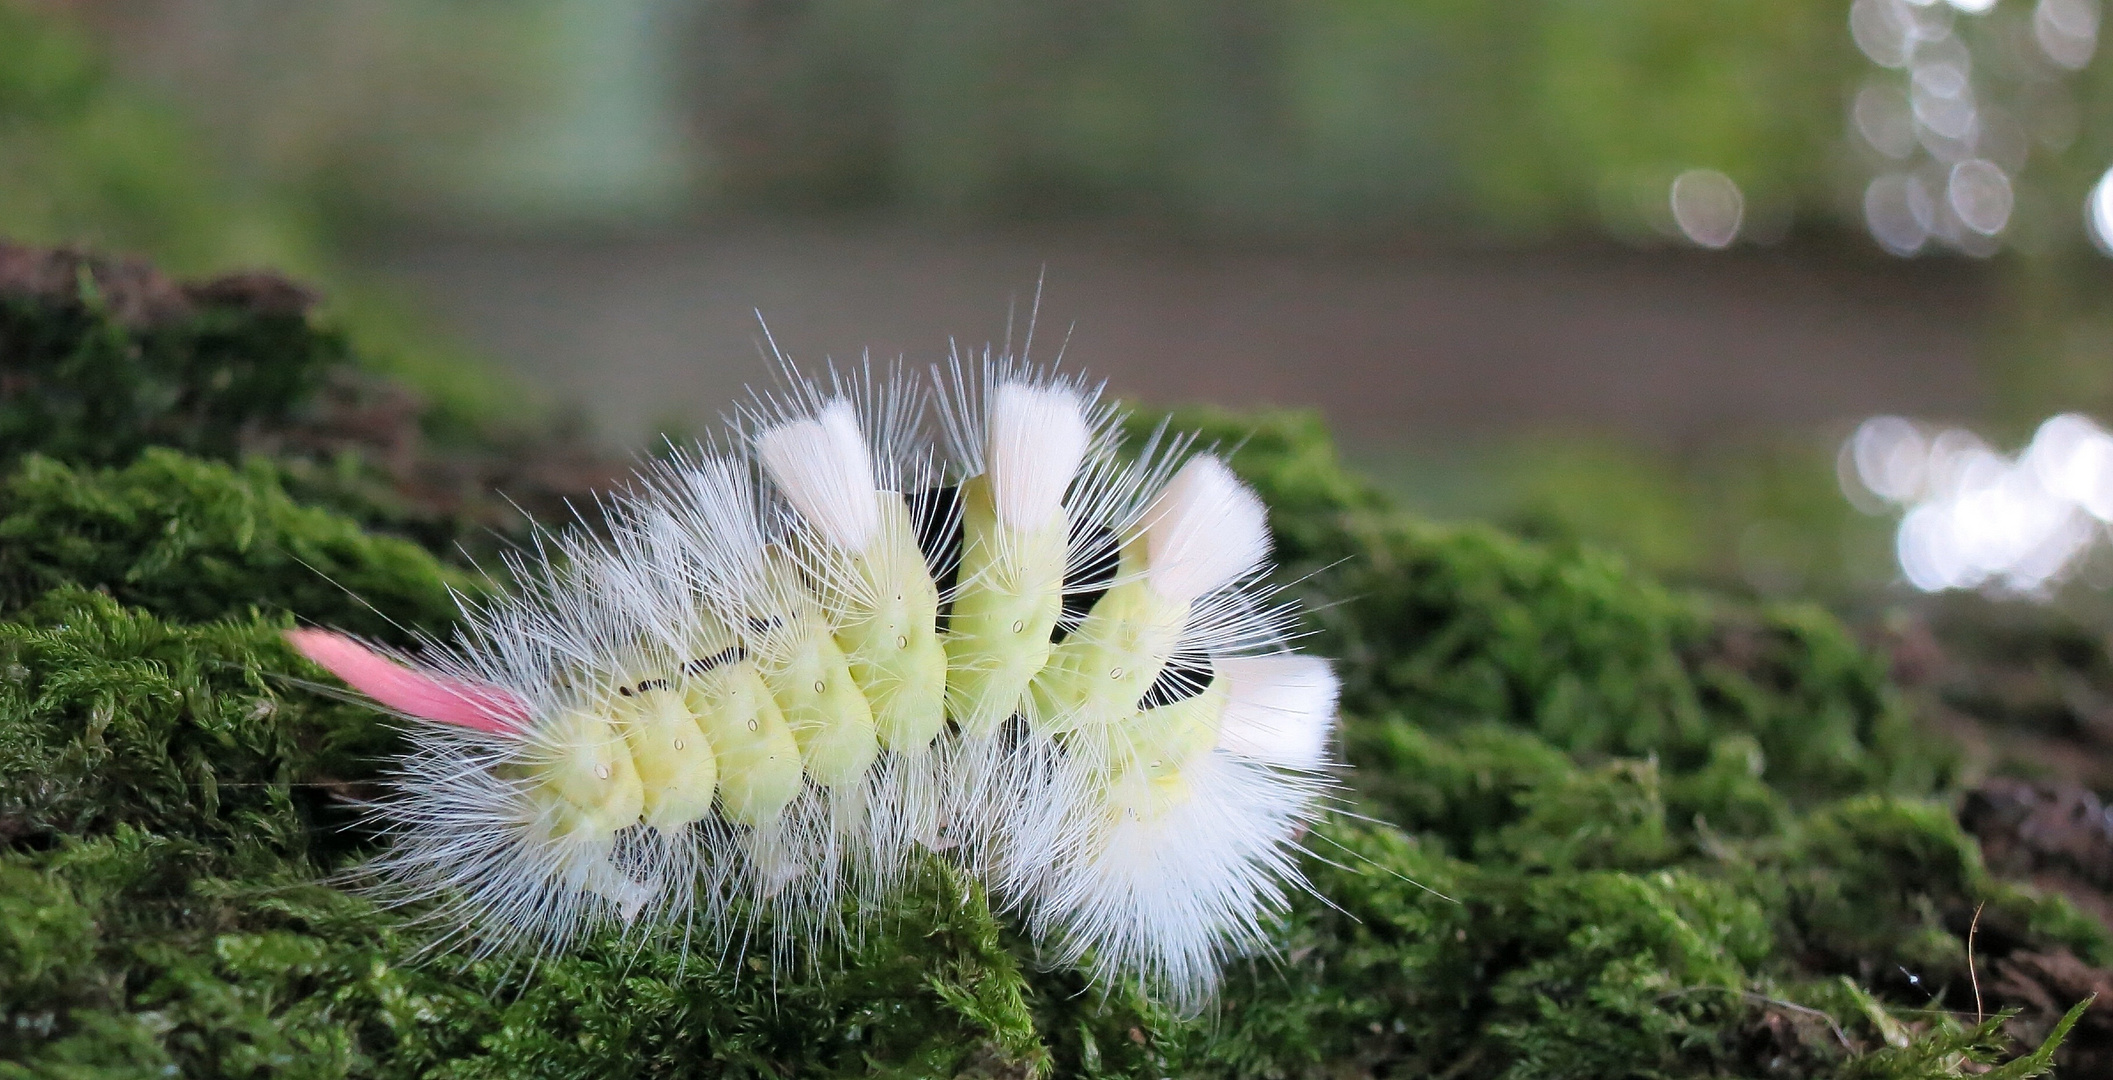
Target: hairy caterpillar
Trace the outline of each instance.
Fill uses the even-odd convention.
[[[606,505],[606,533],[548,532],[509,565],[515,591],[466,608],[456,639],[398,658],[326,629],[290,632],[295,647],[382,707],[411,720],[412,747],[373,812],[389,841],[371,869],[395,898],[430,903],[433,920],[485,948],[559,949],[588,930],[677,926],[710,942],[815,940],[846,929],[843,916],[897,889],[927,851],[977,873],[1060,962],[1082,964],[1102,982],[1139,981],[1187,1004],[1207,998],[1223,959],[1258,946],[1266,919],[1301,882],[1291,855],[1325,796],[1337,683],[1326,662],[1289,651],[1291,612],[1264,583],[1269,544],[1263,504],[1218,458],[1162,431],[1135,457],[1117,452],[1118,413],[1084,382],[990,355],[916,381],[897,370],[792,380],[786,395],[756,398],[719,445],[702,445],[647,467]]]

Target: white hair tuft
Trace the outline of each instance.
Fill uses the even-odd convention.
[[[796,511],[830,543],[848,552],[864,551],[879,529],[879,507],[871,459],[851,401],[840,398],[830,401],[811,418],[788,421],[760,433],[755,442],[763,468]]]
[[[1026,531],[1044,528],[1059,509],[1066,491],[1083,459],[1092,435],[1077,393],[1065,385],[1037,385],[1017,381],[1002,384],[991,393],[988,410],[985,464],[998,516],[1010,528]]]
[[[1260,500],[1216,455],[1202,454],[1191,459],[1174,475],[1146,515],[1147,578],[1158,593],[1176,601],[1190,602],[1235,582],[1258,568],[1270,553],[1265,510]]]
[[[1222,750],[1268,764],[1304,771],[1321,771],[1328,763],[1328,741],[1335,715],[1340,683],[1325,658],[1283,653],[1261,656],[1216,658],[1212,667],[1228,684],[1228,697],[1217,746]]]

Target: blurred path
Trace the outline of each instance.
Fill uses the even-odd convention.
[[[1377,256],[1145,249],[1108,236],[922,233],[894,227],[757,225],[621,241],[437,239],[368,252],[368,262],[408,282],[466,337],[558,395],[582,400],[607,435],[634,443],[661,420],[706,421],[735,400],[744,383],[769,377],[752,309],[762,309],[779,344],[797,359],[854,358],[862,347],[921,363],[943,356],[950,334],[966,346],[1004,337],[1008,303],[1018,300],[1022,328],[1038,274],[1048,268],[1035,354],[1048,358],[1070,330],[1067,361],[1109,378],[1118,393],[1148,401],[1320,405],[1348,438],[1368,445],[1539,428],[1610,430],[1684,443],[1751,429],[1813,426],[1881,411],[1963,418],[1978,412],[1982,382],[1975,361],[1986,286],[1970,267],[1878,261],[1814,264],[1764,252],[1432,251]]]

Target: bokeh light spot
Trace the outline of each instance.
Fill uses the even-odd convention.
[[[2091,191],[2086,201],[2086,216],[2087,232],[2095,245],[2105,254],[2113,255],[2113,169],[2108,169]]]
[[[1917,36],[1916,21],[1901,0],[1855,0],[1850,9],[1850,26],[1852,35],[1859,48],[1875,63],[1885,68],[1902,68],[1908,64]]]
[[[1916,147],[1914,124],[1907,97],[1898,86],[1874,79],[1859,91],[1852,108],[1852,117],[1858,132],[1871,147],[1889,158],[1905,159],[1913,153]]]
[[[2029,445],[2014,456],[2002,455],[1970,431],[1953,428],[1928,436],[1916,425],[1900,417],[1884,416],[1867,419],[1848,440],[1843,452],[1859,491],[1848,490],[1849,470],[1844,470],[1844,489],[1859,506],[1869,506],[1868,496],[1904,510],[1894,541],[1901,574],[1920,591],[1975,589],[2042,596],[2064,581],[2084,560],[2113,517],[2113,436],[2087,417],[2065,413],[2043,422]]]
[[[1670,187],[1670,207],[1678,227],[1689,240],[1702,247],[1720,249],[1727,247],[1736,239],[1744,211],[1744,198],[1736,183],[1723,173],[1707,169],[1691,169],[1677,176]]]
[[[2101,15],[2097,0],[2040,0],[2034,9],[2033,24],[2034,38],[2047,57],[2057,65],[2070,70],[2080,70],[2088,64],[2095,50]]]
[[[1887,251],[1898,256],[1913,256],[1929,241],[1933,211],[1928,194],[1915,176],[1903,173],[1887,173],[1876,178],[1867,186],[1864,202],[1866,223],[1874,239]]]
[[[1958,163],[1952,168],[1947,186],[1948,200],[1963,225],[1984,235],[1992,236],[2002,231],[2008,223],[2014,204],[2014,192],[2008,176],[1995,164],[1984,159],[1972,159]]]

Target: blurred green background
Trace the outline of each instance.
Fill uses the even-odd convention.
[[[2113,156],[2113,88],[2096,54],[2097,0],[1537,0],[1508,4],[1434,0],[386,0],[292,5],[252,0],[0,0],[0,235],[144,253],[179,274],[273,265],[322,283],[372,353],[467,415],[575,413],[612,449],[706,426],[743,383],[766,375],[756,312],[797,359],[900,353],[919,363],[989,339],[1022,338],[1040,284],[1037,341],[1139,400],[1321,409],[1355,459],[1429,515],[1489,518],[1538,536],[1599,542],[1671,577],[1855,605],[1903,591],[1892,553],[1894,514],[1843,497],[1836,455],[1859,420],[1883,412],[1970,426],[2008,450],[2053,412],[2113,415],[2111,276],[2086,224],[2085,201]]]

